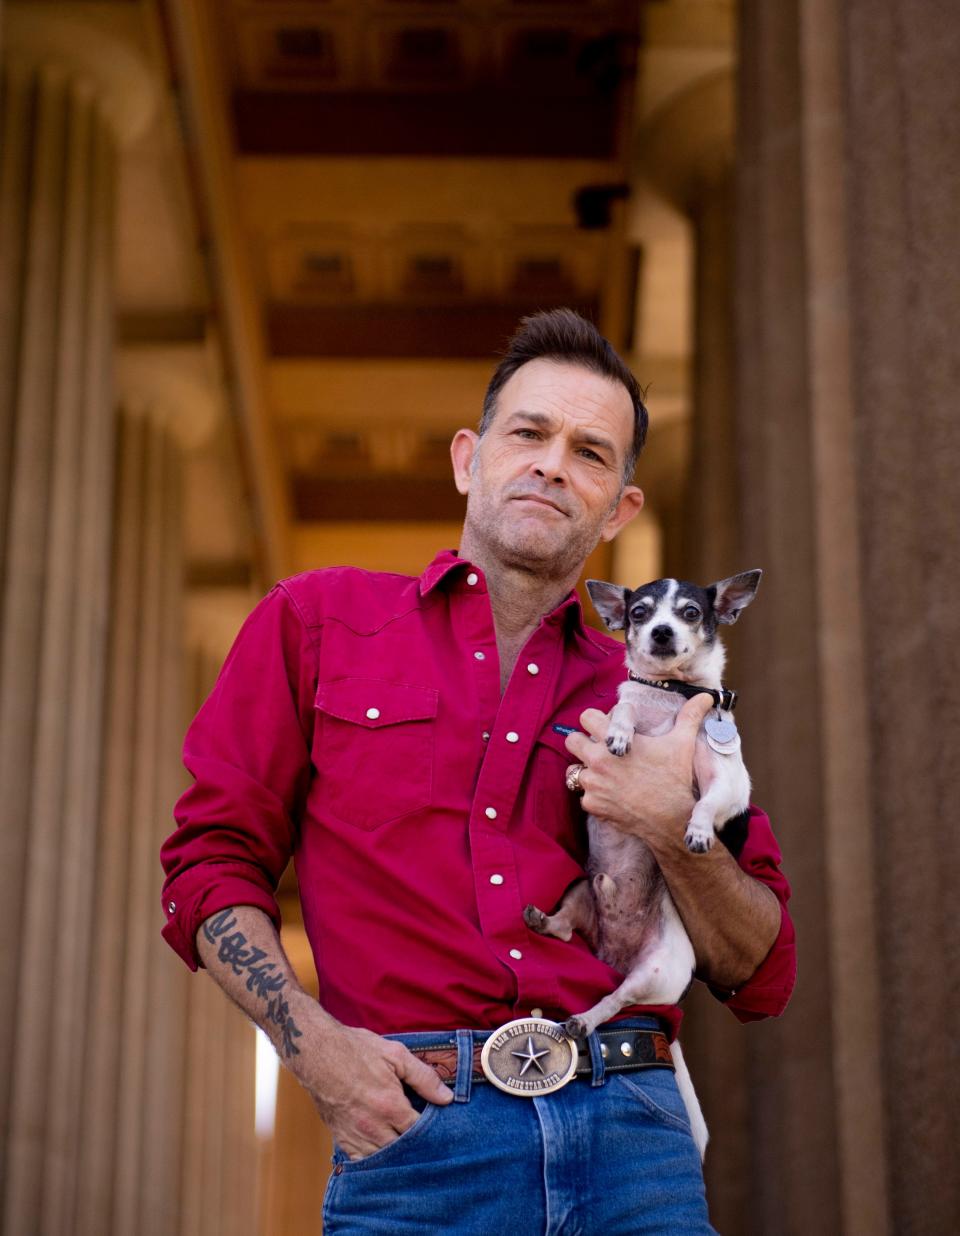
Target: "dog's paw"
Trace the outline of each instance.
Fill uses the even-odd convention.
[[[616,756],[623,756],[631,749],[632,734],[616,731],[607,734],[606,745],[609,751]]]
[[[586,1025],[581,1018],[575,1016],[568,1019],[564,1024],[564,1031],[571,1039],[581,1039],[586,1037],[587,1033],[587,1029]]]
[[[714,841],[714,833],[702,831],[691,827],[685,832],[684,841],[687,848],[691,853],[706,853],[712,848]]]
[[[542,935],[547,930],[547,915],[532,904],[528,904],[523,911],[523,918],[526,925],[532,930]]]

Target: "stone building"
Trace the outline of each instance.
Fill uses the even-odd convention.
[[[648,385],[653,431],[637,477],[649,496],[644,516],[591,570],[626,583],[669,573],[703,580],[762,565],[761,599],[730,643],[756,797],[771,812],[793,884],[801,970],[796,996],[782,1020],[745,1027],[695,994],[685,1024],[686,1052],[714,1134],[706,1168],[713,1221],[725,1235],[940,1233],[960,1230],[959,932],[951,906],[960,845],[950,806],[958,762],[958,430],[953,404],[960,371],[960,12],[943,0],[456,0],[0,0],[3,71],[0,176],[0,793],[3,867],[0,1054],[0,1231],[5,1236],[292,1236],[317,1231],[329,1144],[309,1099],[281,1072],[271,1133],[254,1132],[255,1031],[204,976],[190,977],[160,938],[158,848],[183,781],[178,744],[245,615],[276,578],[337,561],[410,572],[457,536],[460,501],[448,479],[447,441],[460,424],[474,424],[493,355],[524,311],[568,303],[593,316]],[[315,983],[291,875],[281,886],[286,946],[308,987]]]

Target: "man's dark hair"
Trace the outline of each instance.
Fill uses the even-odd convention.
[[[517,370],[530,361],[541,358],[579,365],[622,384],[630,396],[634,411],[634,427],[633,442],[624,465],[624,483],[630,483],[646,437],[648,416],[639,385],[633,374],[614,349],[593,324],[570,308],[558,308],[524,317],[509,342],[505,353],[492,376],[484,398],[479,434],[483,436],[493,420],[500,391]]]

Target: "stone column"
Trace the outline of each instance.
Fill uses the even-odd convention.
[[[187,978],[186,1039],[183,1061],[184,1112],[180,1193],[181,1201],[179,1236],[256,1236],[260,1231],[259,1165],[260,1152],[255,1133],[255,1030],[205,973]],[[191,717],[211,689],[228,650],[230,640],[214,654],[203,648],[193,649],[194,670],[189,707]]]
[[[696,79],[666,101],[645,121],[638,135],[638,165],[645,179],[692,222],[694,243],[693,374],[690,472],[683,502],[683,545],[675,568],[689,578],[705,582],[740,569],[735,560],[740,491],[733,414],[733,261],[734,239],[733,132],[734,90],[731,72],[723,68]]]
[[[762,642],[746,685],[759,702],[758,722],[746,739],[761,796],[775,814],[794,885],[802,970],[797,996],[783,1024],[769,1028],[754,1067],[765,1083],[754,1104],[757,1191],[761,1230],[833,1229],[851,1233],[950,1231],[960,1225],[960,1188],[952,1151],[960,1133],[955,1025],[958,1013],[958,930],[951,909],[959,839],[942,815],[957,774],[957,659],[936,652],[951,646],[958,592],[957,472],[960,450],[954,406],[960,300],[958,261],[960,140],[945,118],[957,115],[960,93],[954,68],[960,27],[946,4],[813,2],[772,5],[743,0],[741,39],[738,291],[738,420],[749,477],[743,537],[768,575],[751,621]],[[901,1047],[921,1027],[921,1053]]]
[[[3,786],[2,858],[9,888],[2,905],[0,977],[10,1005],[0,1033],[0,1171],[3,1175],[3,1232],[66,1232],[72,1220],[84,1045],[83,1018],[90,959],[109,585],[113,439],[111,287],[115,149],[141,125],[152,101],[147,77],[135,56],[103,32],[41,8],[10,4],[4,8],[4,127],[0,176],[0,260],[4,273],[0,318],[0,563],[3,587],[0,614],[0,782]]]
[[[735,225],[734,156],[734,83],[730,70],[714,71],[689,83],[649,118],[639,134],[639,165],[657,191],[690,219],[693,230],[693,375],[690,424],[690,460],[682,492],[676,495],[680,533],[672,569],[684,577],[705,583],[759,564],[743,559],[739,532],[744,478],[738,457],[735,417],[734,259]],[[702,988],[696,987],[686,1001],[682,1034],[685,1053],[712,1137],[705,1170],[712,1223],[723,1233],[747,1231],[751,1175],[749,1051],[756,1030],[743,1028]],[[743,650],[749,655],[751,616],[728,641],[728,684],[740,687],[739,664]]]
[[[208,359],[203,348],[145,346],[125,349],[118,362],[121,409],[118,442],[116,525],[103,804],[98,850],[97,902],[106,909],[97,918],[85,1077],[89,1096],[84,1108],[79,1231],[87,1236],[133,1232],[147,1236],[186,1231],[185,1158],[197,1155],[186,1099],[189,1086],[207,1096],[205,1076],[190,1076],[191,1036],[210,1032],[210,1018],[201,1011],[198,1025],[190,975],[161,939],[159,847],[172,828],[172,808],[187,780],[178,755],[190,704],[184,685],[183,538],[181,524],[184,453],[207,438],[219,414],[215,388],[203,379]],[[234,1114],[214,1102],[206,1118],[228,1130]],[[215,1033],[214,1069],[223,1068],[224,1050]]]
[[[157,924],[158,845],[169,830],[170,809],[184,781],[176,757],[181,723],[182,563],[179,447],[164,424],[146,409],[122,411],[118,458],[117,530],[103,805],[98,849],[97,920],[85,1074],[89,1094],[84,1110],[81,1162],[83,1232],[168,1233],[178,1231],[182,1085],[187,973],[168,966]]]

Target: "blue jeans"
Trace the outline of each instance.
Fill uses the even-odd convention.
[[[700,1159],[671,1069],[651,1068],[603,1077],[599,1051],[594,1051],[594,1077],[579,1077],[554,1094],[530,1099],[505,1093],[487,1082],[469,1083],[473,1041],[487,1037],[478,1032],[450,1032],[449,1042],[459,1042],[459,1068],[454,1102],[442,1108],[410,1095],[420,1119],[395,1141],[362,1159],[350,1161],[337,1146],[323,1208],[324,1236],[448,1233],[494,1236],[618,1236],[714,1233],[708,1219]],[[435,1033],[391,1035],[409,1046],[440,1043],[444,1036]],[[657,1028],[656,1020],[640,1018],[618,1024]]]

